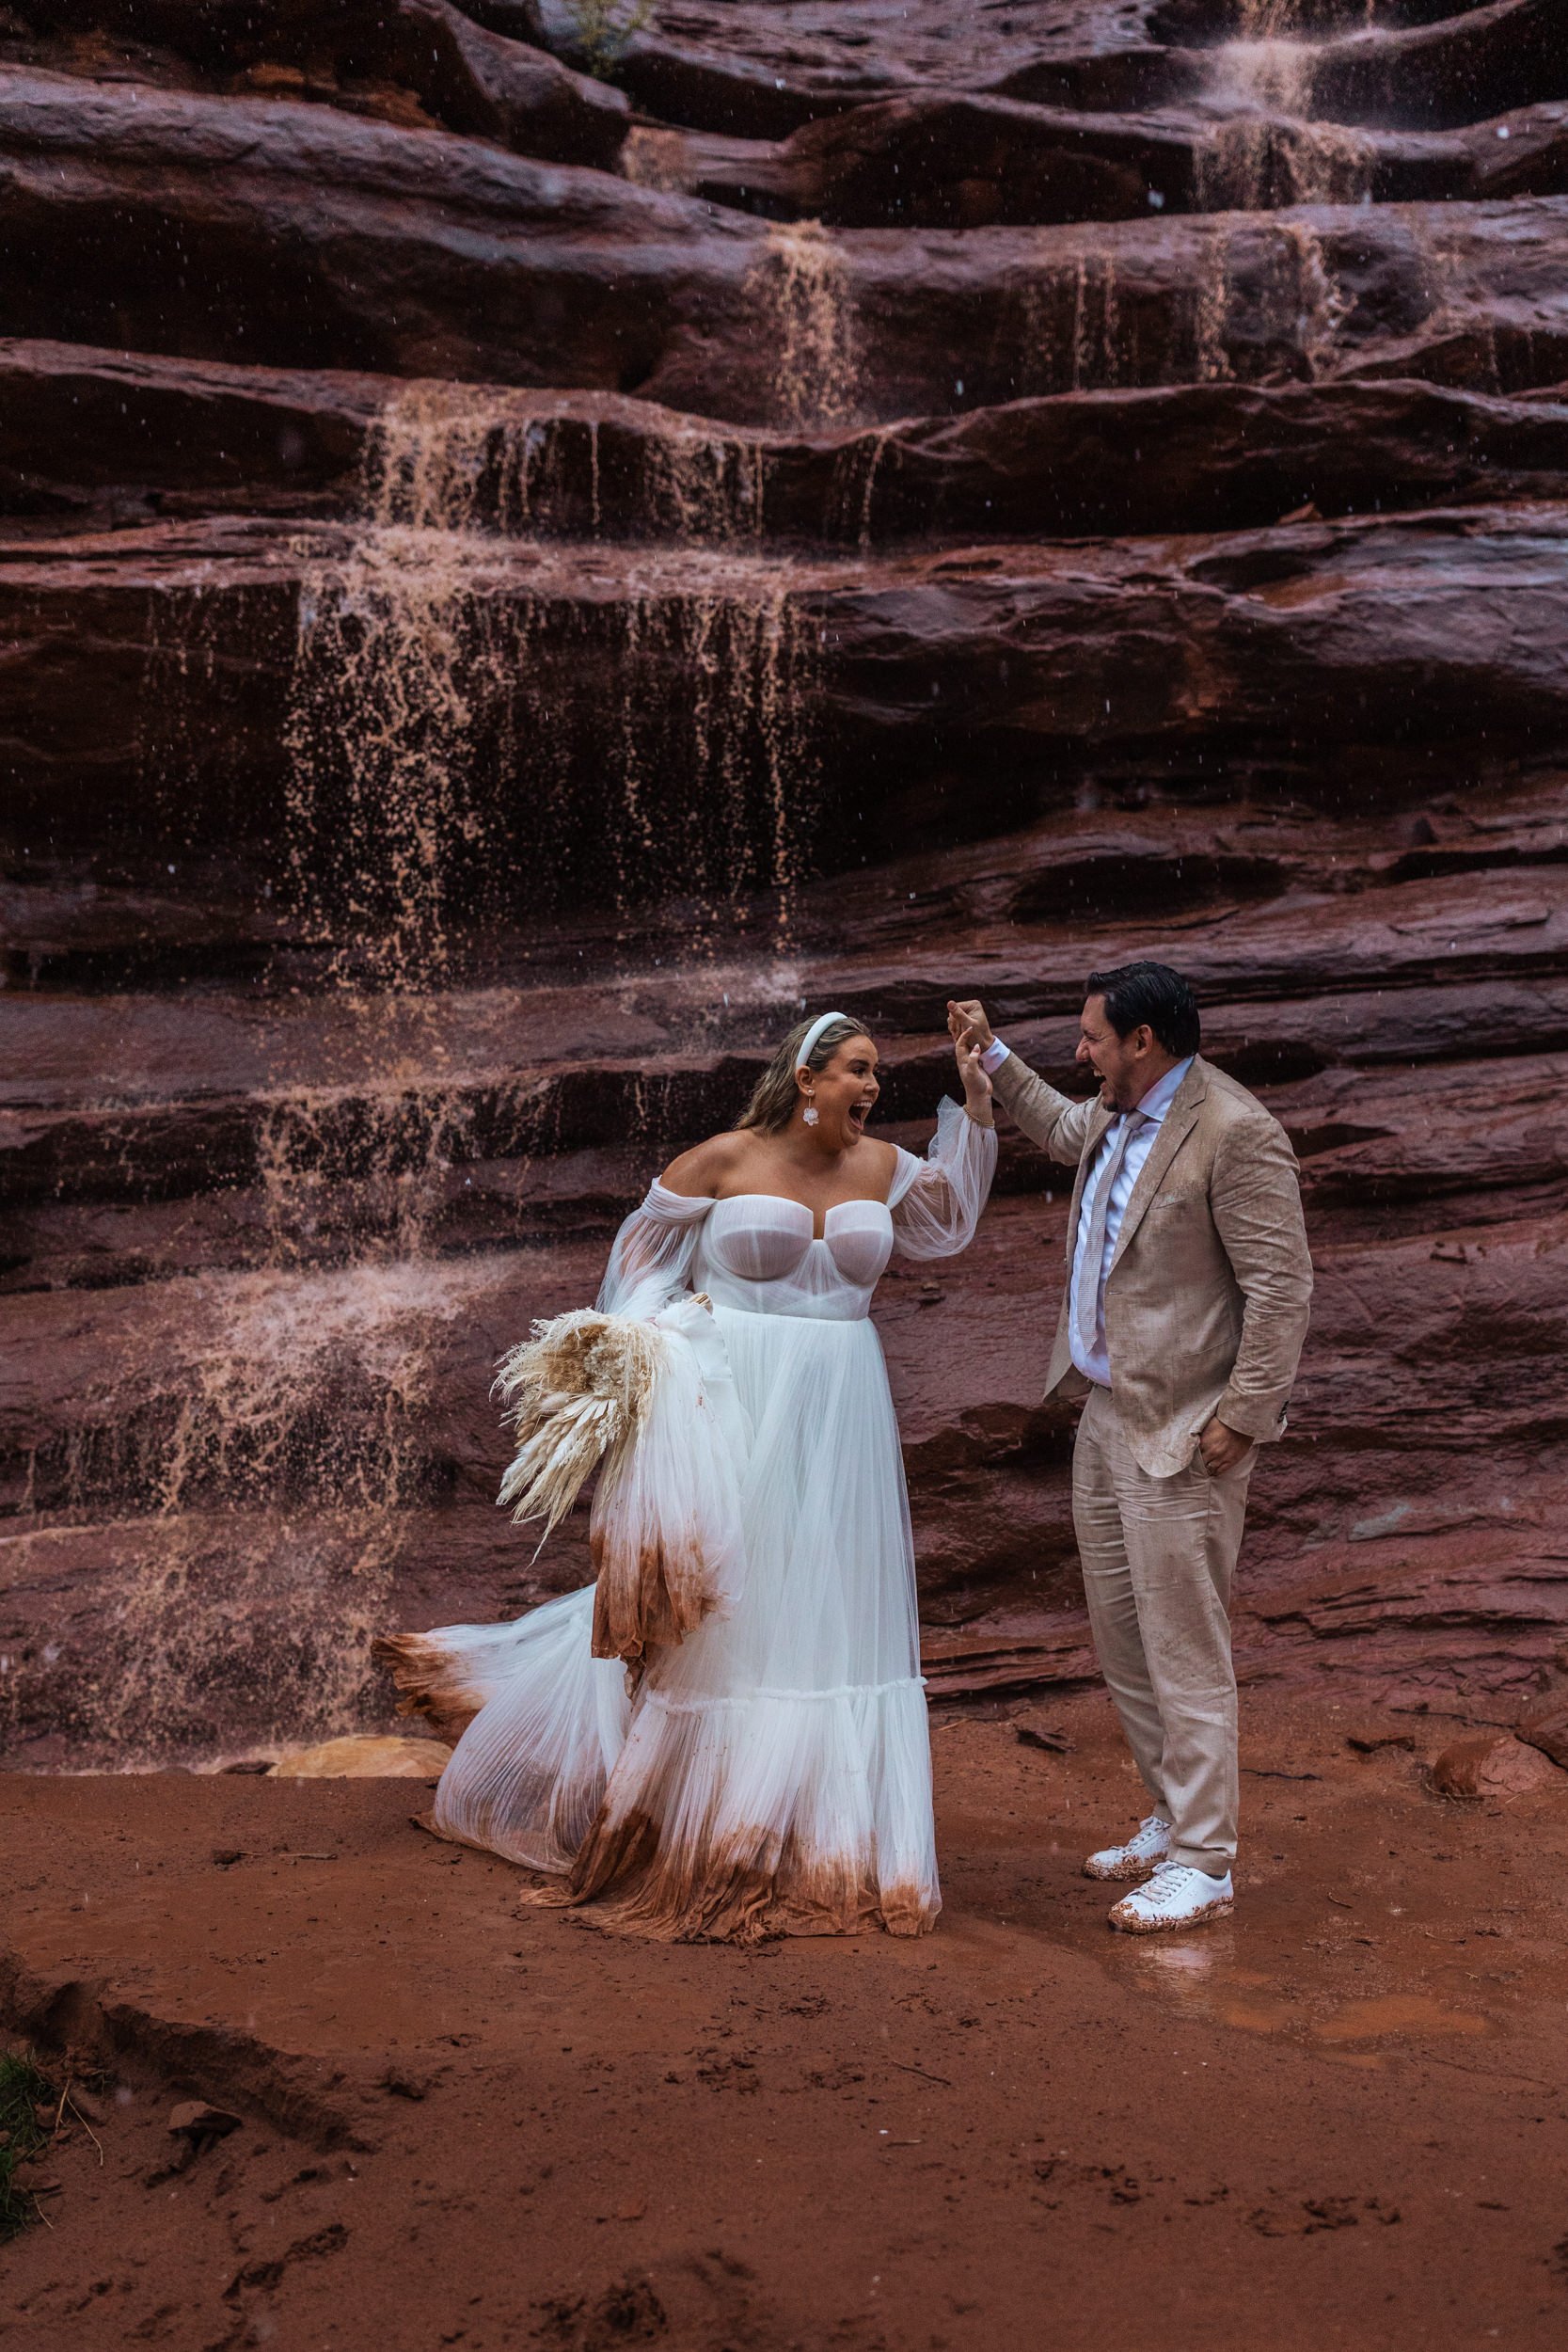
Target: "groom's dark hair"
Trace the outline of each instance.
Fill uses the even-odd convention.
[[[1106,1016],[1118,1037],[1124,1038],[1141,1025],[1147,1024],[1163,1049],[1180,1060],[1196,1053],[1200,1040],[1200,1020],[1196,1000],[1189,984],[1175,969],[1155,961],[1141,961],[1088,975],[1086,996],[1102,995]]]

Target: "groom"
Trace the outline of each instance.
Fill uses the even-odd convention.
[[[1091,1855],[1083,1867],[1094,1879],[1146,1881],[1111,1909],[1110,1925],[1135,1933],[1187,1928],[1230,1912],[1239,1793],[1236,1694],[1227,1613],[1256,1448],[1279,1437],[1307,1324],[1312,1276],[1293,1154],[1282,1128],[1251,1094],[1199,1057],[1199,1014],[1189,984],[1166,964],[1141,961],[1090,975],[1075,1058],[1099,1079],[1099,1095],[1085,1104],[1057,1093],[994,1036],[979,1001],[949,1003],[950,1033],[982,1051],[997,1099],[1030,1140],[1077,1169],[1068,1230],[1068,1278],[1046,1392],[1085,1399],[1072,1464],[1074,1520],[1096,1651],[1154,1809],[1131,1838]]]

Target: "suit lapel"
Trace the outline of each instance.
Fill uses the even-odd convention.
[[[1113,1270],[1122,1257],[1183,1141],[1196,1124],[1208,1086],[1207,1067],[1196,1057],[1164,1116],[1129,1199],[1108,1271]]]
[[[1077,1170],[1066,1234],[1065,1254],[1069,1270],[1074,1259],[1080,1215],[1088,1176],[1108,1130],[1116,1114],[1098,1104],[1088,1130]]]

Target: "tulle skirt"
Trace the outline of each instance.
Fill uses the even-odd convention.
[[[871,1323],[753,1313],[714,1306],[751,1433],[742,1483],[743,1565],[726,1614],[708,1618],[678,1646],[653,1652],[641,1677],[591,1654],[593,1588],[550,1602],[511,1625],[451,1628],[387,1645],[404,1689],[439,1719],[471,1716],[436,1794],[435,1825],[442,1834],[503,1854],[554,1880],[543,1899],[593,1903],[606,1921],[656,1936],[752,1939],[777,1932],[924,1931],[939,1911],[927,1713],[919,1669],[912,1550],[900,1448],[879,1342]]]

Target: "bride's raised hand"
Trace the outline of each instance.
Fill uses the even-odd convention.
[[[967,1029],[955,1042],[955,1058],[964,1091],[965,1108],[971,1118],[983,1126],[993,1125],[992,1087],[990,1076],[984,1069],[981,1058],[984,1047],[972,1030]]]

